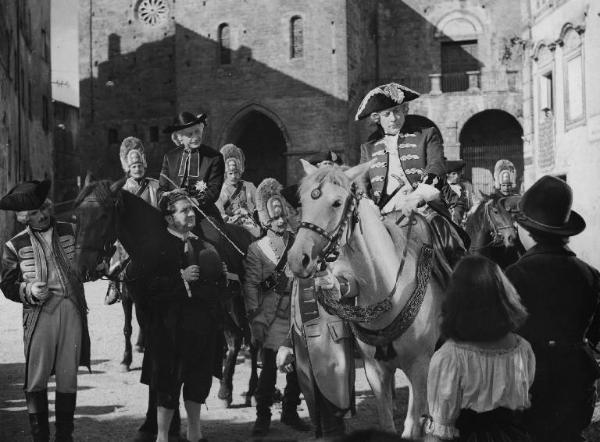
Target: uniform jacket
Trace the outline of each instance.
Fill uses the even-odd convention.
[[[144,355],[144,362],[142,372],[142,382],[151,383],[151,379],[164,373],[153,373],[151,361],[161,361],[160,366],[168,372],[169,361],[175,363],[173,356],[182,350],[203,360],[213,368],[213,376],[221,377],[222,346],[217,345],[218,354],[210,355],[194,352],[194,346],[203,344],[202,340],[214,336],[215,330],[222,330],[222,314],[220,298],[225,288],[225,277],[220,257],[212,245],[195,237],[190,237],[191,251],[186,254],[184,241],[169,233],[165,233],[161,239],[160,254],[153,263],[142,269],[143,274],[130,275],[140,282],[136,286],[136,290],[144,294],[138,297],[142,307],[147,313],[148,353]],[[187,288],[180,271],[192,264],[199,265],[201,270],[200,280],[189,283]]]
[[[582,343],[587,336],[594,347],[600,340],[600,272],[582,261],[567,246],[536,245],[525,253],[518,262],[508,267],[505,273],[517,290],[524,305],[528,309],[529,316],[519,333],[531,343],[538,360],[538,373],[542,373],[552,365],[553,369],[564,370],[565,378],[581,375],[587,375],[594,379],[599,375],[598,367],[587,346]],[[570,356],[554,359],[548,351],[550,341],[554,341],[559,347],[568,349]]]
[[[209,215],[220,220],[220,214],[215,204],[220,194],[224,179],[224,161],[222,155],[207,145],[202,144],[200,147],[189,152],[179,146],[164,155],[159,185],[160,191],[169,191],[179,187],[185,187],[190,194],[198,199],[199,207]],[[189,172],[186,177],[186,166],[189,158]],[[174,181],[175,185],[170,180]]]
[[[283,340],[289,331],[290,303],[291,277],[282,276],[279,280],[280,284],[267,291],[263,286],[263,282],[273,275],[277,264],[264,252],[270,247],[268,236],[264,237],[250,244],[244,263],[245,274],[244,283],[244,294],[246,309],[250,316],[249,320],[258,322],[270,327],[274,324],[279,328],[275,330],[270,329],[269,333],[281,335]],[[289,235],[286,244],[294,238]]]
[[[237,187],[229,184],[224,184],[216,204],[222,215],[230,217],[235,215],[236,210],[242,208],[247,210],[251,214],[253,213],[256,207],[255,198],[256,188],[252,182],[246,181],[240,181],[239,185],[242,187],[236,195]]]
[[[7,299],[23,304],[23,319],[26,366],[26,372],[29,364],[29,351],[31,342],[43,305],[30,304],[27,299],[28,284],[37,281],[48,281],[48,267],[41,244],[42,239],[41,234],[27,228],[6,242],[3,248],[0,277],[0,288]],[[82,336],[80,365],[90,367],[90,341],[87,324],[87,306],[85,298],[83,285],[77,275],[73,266],[75,251],[75,238],[73,225],[69,223],[55,222],[53,226],[53,233],[52,238],[59,274],[65,296],[73,300],[80,312],[82,320]]]
[[[123,189],[131,193],[140,197],[154,207],[158,207],[159,193],[159,181],[155,179],[147,177],[143,178],[140,182],[130,177],[127,180],[123,186]]]
[[[414,189],[427,177],[431,175],[441,178],[445,173],[445,164],[442,140],[439,132],[435,127],[412,130],[408,127],[403,127],[398,138],[398,153],[405,175]],[[361,145],[361,155],[360,164],[376,159],[375,163],[371,165],[368,174],[367,192],[380,208],[388,201],[384,191],[387,187],[389,155],[385,150],[386,146],[382,137],[377,137]]]
[[[473,207],[474,203],[473,186],[468,182],[461,182],[457,185],[460,190],[460,195],[456,193],[450,184],[445,184],[442,188],[442,196],[450,211],[453,221],[458,225],[462,225],[466,214]]]

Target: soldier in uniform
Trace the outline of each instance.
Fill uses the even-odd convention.
[[[215,204],[220,195],[225,173],[223,157],[218,151],[202,143],[207,118],[206,114],[194,115],[188,112],[181,112],[174,119],[173,124],[165,129],[165,133],[171,134],[172,140],[177,147],[164,155],[161,173],[159,180],[159,188],[161,192],[171,191],[178,188],[182,188],[188,191],[189,195],[198,201],[198,206],[210,220],[218,225],[222,225],[223,223],[220,213]],[[221,239],[220,235],[213,225],[197,212],[198,232],[207,240],[217,247]]]
[[[260,233],[260,228],[254,220],[256,188],[252,182],[241,179],[244,172],[245,164],[245,156],[242,150],[233,144],[227,144],[221,148],[221,154],[223,155],[225,167],[225,180],[218,200],[216,204],[225,222],[240,225],[244,227],[248,230],[257,238]]]
[[[470,240],[464,231],[453,223],[448,210],[440,195],[446,171],[445,159],[441,136],[437,128],[414,128],[405,124],[408,111],[408,103],[420,96],[417,92],[396,83],[390,83],[375,88],[366,95],[360,105],[355,118],[357,121],[368,118],[378,127],[367,142],[361,145],[361,163],[374,160],[367,174],[366,193],[378,206],[384,215],[398,210],[406,217],[419,208],[432,227],[438,243],[436,250],[441,249],[451,267],[465,254]]]
[[[271,407],[275,389],[277,369],[276,364],[276,352],[288,335],[290,324],[290,294],[293,277],[287,265],[287,253],[295,238],[288,228],[286,202],[280,194],[282,187],[275,179],[267,178],[258,187],[256,200],[259,220],[267,230],[267,234],[250,245],[244,263],[245,272],[244,291],[246,309],[251,326],[252,340],[261,347],[263,367],[261,371],[256,392],[257,416],[253,431],[253,436],[265,436],[269,431],[271,419]],[[309,427],[299,418],[296,407],[300,402],[300,391],[296,373],[293,369],[286,377],[287,385],[284,392],[281,422],[302,431],[308,431]]]
[[[518,195],[518,191],[516,181],[517,177],[516,173],[516,169],[513,163],[506,159],[501,159],[496,162],[494,169],[494,192],[491,197],[496,201],[501,198],[509,196]]]
[[[0,289],[8,299],[23,304],[23,315],[25,358],[25,378],[24,387],[33,441],[49,441],[48,404],[48,382],[51,375],[56,374],[55,412],[56,418],[56,429],[55,440],[59,442],[72,441],[74,411],[76,406],[77,372],[79,364],[90,367],[90,342],[87,325],[87,308],[83,286],[74,267],[75,237],[73,225],[56,221],[52,215],[52,203],[46,197],[50,187],[50,181],[30,181],[18,185],[0,200],[0,209],[15,211],[19,222],[25,224],[26,228],[7,242],[3,247],[0,278]]]

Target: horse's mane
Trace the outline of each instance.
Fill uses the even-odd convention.
[[[300,196],[308,194],[316,187],[320,187],[324,183],[329,183],[347,189],[350,187],[350,179],[345,174],[342,168],[338,166],[334,166],[332,167],[328,166],[318,168],[316,171],[304,177],[301,182],[299,189],[299,194]]]
[[[74,207],[77,208],[88,196],[93,195],[97,197],[98,202],[104,202],[109,200],[111,193],[111,185],[112,183],[108,180],[100,180],[85,185],[76,198],[74,202]]]

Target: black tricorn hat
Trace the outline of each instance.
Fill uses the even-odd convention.
[[[465,164],[466,163],[462,160],[446,160],[446,173],[457,172],[464,168]]]
[[[17,211],[34,210],[40,208],[46,199],[52,182],[48,180],[40,181],[34,180],[21,183],[12,188],[0,201],[0,210],[6,210]]]
[[[207,116],[204,112],[197,115],[185,111],[179,113],[174,119],[172,125],[168,126],[164,129],[163,133],[169,134],[195,125],[201,123],[205,123]]]
[[[403,103],[411,101],[419,97],[419,93],[405,86],[395,83],[390,83],[376,87],[370,91],[363,99],[357,111],[355,118],[356,121],[366,118],[374,112],[379,112],[399,105]]]
[[[316,166],[320,163],[326,161],[330,161],[338,165],[342,165],[343,163],[340,155],[332,151],[328,150],[326,151],[322,151],[315,154],[311,156],[308,160],[311,164]]]
[[[559,236],[573,236],[582,232],[586,226],[584,219],[576,212],[571,209],[573,196],[571,187],[564,181],[554,176],[546,175],[533,184],[522,196],[514,196],[503,198],[500,201],[507,210],[513,213],[516,220],[522,227],[530,231]]]

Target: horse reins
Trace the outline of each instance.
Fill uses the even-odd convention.
[[[355,193],[356,186],[353,184],[346,199],[343,212],[338,223],[330,233],[321,227],[313,223],[305,221],[301,221],[299,225],[299,229],[304,228],[312,231],[325,238],[328,242],[318,256],[319,261],[322,266],[327,262],[334,262],[339,256],[340,241],[344,232],[351,220],[353,226],[357,219],[356,211],[357,209],[357,197]],[[311,192],[312,199],[318,199],[322,194],[320,188],[322,184],[321,182],[318,187]]]
[[[502,238],[501,231],[509,229],[514,229],[514,225],[502,225],[498,227],[492,218],[490,212],[490,208],[495,201],[491,200],[485,203],[484,208],[484,215],[490,224],[491,230],[490,234],[492,238],[490,241],[482,246],[475,248],[470,249],[476,251],[489,247],[498,246],[502,242]]]

